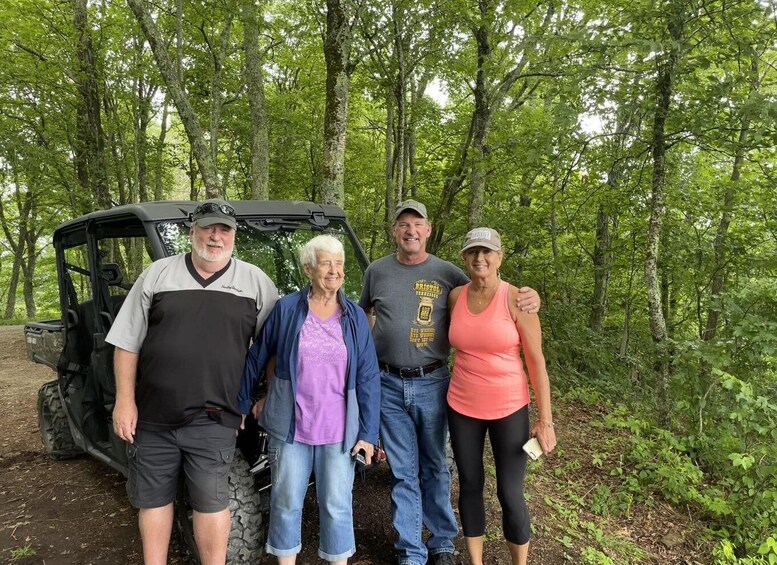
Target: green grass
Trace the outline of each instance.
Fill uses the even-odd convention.
[[[8,326],[23,325],[30,321],[28,319],[20,317],[15,317],[8,319],[0,319],[0,326]]]
[[[27,546],[16,548],[10,550],[11,557],[11,561],[19,561],[26,558],[35,556],[36,552],[31,546],[27,545]]]

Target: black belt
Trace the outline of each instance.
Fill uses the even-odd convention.
[[[419,367],[396,367],[386,363],[380,362],[379,365],[381,369],[402,378],[414,378],[421,377],[445,365],[444,361],[439,360],[425,366]]]

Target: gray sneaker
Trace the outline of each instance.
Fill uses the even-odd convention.
[[[442,552],[433,555],[433,559],[434,565],[456,565],[456,561],[452,552]]]

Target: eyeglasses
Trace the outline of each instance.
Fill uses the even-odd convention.
[[[192,213],[192,218],[201,214],[220,212],[226,215],[233,217],[235,216],[235,209],[231,205],[225,204],[220,204],[212,202],[207,202],[198,205]]]

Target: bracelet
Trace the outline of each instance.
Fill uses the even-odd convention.
[[[540,420],[539,421],[539,422],[551,428],[554,428],[554,424],[552,421]]]

